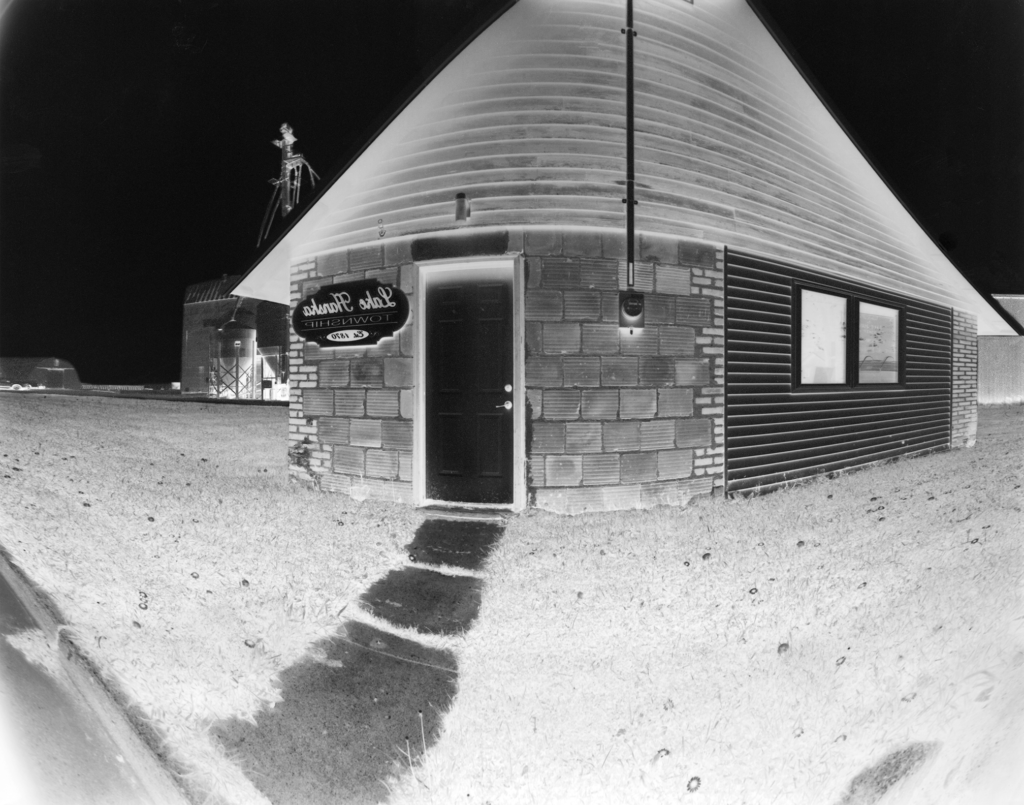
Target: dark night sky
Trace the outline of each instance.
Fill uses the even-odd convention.
[[[300,150],[325,180],[342,166],[437,56],[451,49],[463,28],[486,19],[501,0],[0,0],[0,328],[0,355],[57,356],[71,360],[86,383],[168,382],[179,378],[182,297],[187,284],[246,271],[258,255],[256,239],[281,154],[271,144],[284,120],[294,126]],[[1024,293],[1024,0],[760,0],[861,145],[924,226],[983,292]]]

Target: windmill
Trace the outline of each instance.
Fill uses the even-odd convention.
[[[281,149],[281,167],[279,177],[270,181],[274,188],[271,200],[266,211],[260,231],[258,245],[266,238],[269,233],[274,208],[279,206],[282,219],[292,211],[299,200],[303,167],[309,171],[311,183],[315,186],[315,180],[319,177],[302,155],[293,150],[293,146],[297,139],[289,125],[285,122],[280,129],[282,139],[273,141],[275,146]]]

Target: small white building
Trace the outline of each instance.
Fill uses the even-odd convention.
[[[1012,335],[985,335],[979,337],[978,370],[978,399],[980,404],[1024,404],[1024,336]],[[1024,328],[1024,295],[997,295],[992,296],[1005,311]]]

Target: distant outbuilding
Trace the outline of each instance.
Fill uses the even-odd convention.
[[[979,336],[978,363],[978,401],[982,404],[1024,404],[1024,336]],[[1024,295],[1005,295],[993,294],[995,301],[1019,323],[1024,327]]]
[[[75,368],[69,361],[53,357],[5,358],[0,358],[0,380],[6,384],[25,386],[40,386],[52,389],[82,389],[82,384]]]
[[[234,296],[229,292],[240,278],[224,274],[221,278],[191,285],[186,289],[183,314],[181,393],[235,399],[287,399],[288,305]]]

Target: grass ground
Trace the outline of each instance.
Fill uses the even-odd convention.
[[[887,802],[1019,804],[1024,781],[1003,779],[1003,771],[1019,769],[1024,702],[1024,493],[1024,408],[984,411],[985,428],[977,449],[907,460],[749,500],[701,500],[686,508],[571,518],[537,514],[513,521],[492,558],[482,612],[460,652],[460,692],[445,720],[444,735],[422,765],[394,783],[394,803],[674,802],[811,804],[873,802],[894,783],[895,769],[919,766],[900,792],[889,791]]]
[[[394,803],[630,802],[867,803],[887,788],[901,802],[1000,803],[1004,758],[1018,748],[1024,699],[1023,407],[986,409],[978,448],[905,461],[748,500],[702,500],[687,508],[565,518],[538,512],[512,520],[489,565],[483,609],[474,629],[453,645],[460,658],[460,691],[445,721],[444,735],[422,764],[392,783]],[[276,699],[275,675],[336,626],[347,606],[374,580],[400,563],[418,516],[401,506],[357,502],[286,483],[285,410],[5,393],[0,404],[0,529],[14,559],[56,598],[84,645],[166,732],[176,755],[195,769],[202,788],[244,802],[246,784],[206,739],[205,725],[228,715],[247,717]],[[903,784],[892,780],[911,766],[916,770]]]
[[[304,654],[311,642],[337,629],[340,613],[373,581],[402,560],[401,549],[418,518],[407,509],[323,495],[287,482],[286,409],[10,393],[0,399],[0,540],[29,575],[54,597],[84,647],[167,734],[173,754],[195,771],[197,787],[246,803],[254,792],[206,737],[206,724],[228,716],[249,717],[277,699],[276,674]],[[20,638],[39,657],[40,635]]]

